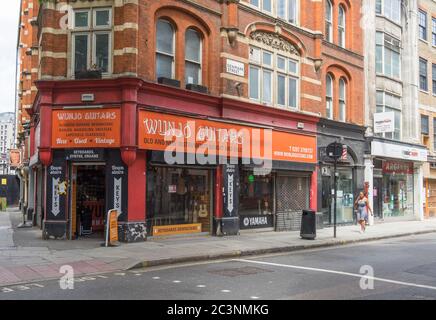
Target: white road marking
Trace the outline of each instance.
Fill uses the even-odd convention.
[[[221,290],[221,292],[225,293],[229,293],[232,291],[228,290],[224,289],[226,290]]]
[[[241,259],[231,259],[234,261],[257,264],[267,265],[286,268],[298,269],[319,272],[329,273],[354,277],[360,278],[364,278],[382,282],[390,283],[395,284],[406,286],[436,290],[436,287],[432,286],[418,284],[387,279],[383,278],[369,276],[362,274],[358,274],[352,273],[333,270],[317,268],[298,266],[294,265],[290,265],[275,263],[260,261]]]
[[[173,283],[180,283],[182,281],[178,280],[174,280]]]
[[[161,278],[157,276],[155,277],[154,277],[151,279],[157,280]]]
[[[121,276],[125,276],[125,273],[114,273],[114,275]]]
[[[207,286],[203,285],[197,285],[198,288],[205,288]]]
[[[258,299],[260,298],[256,296],[252,296],[249,298],[254,299]]]

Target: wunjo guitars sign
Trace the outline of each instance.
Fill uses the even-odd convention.
[[[120,146],[120,125],[121,113],[119,108],[109,108],[99,109],[61,110],[54,110],[52,113],[52,148],[115,148]]]
[[[196,154],[200,153],[216,155],[234,155],[245,158],[256,158],[309,163],[316,163],[316,137],[264,129],[225,122],[200,119],[160,113],[144,110],[139,111],[138,142],[139,147],[143,149],[163,151],[169,150],[171,146],[177,150],[188,153]]]

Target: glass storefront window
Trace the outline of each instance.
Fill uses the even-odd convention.
[[[240,178],[240,204],[239,209],[240,215],[264,215],[273,213],[273,180],[271,174],[263,176],[258,175],[254,175],[252,171],[242,170]]]
[[[382,192],[383,202],[382,207],[383,213],[383,217],[401,217],[413,215],[413,210],[414,202],[413,195],[414,191],[413,172],[413,163],[386,161],[383,164],[383,188]]]
[[[203,232],[210,232],[211,202],[211,198],[209,182],[209,172],[205,170],[190,169],[169,167],[153,167],[147,173],[147,217],[151,222],[153,226],[201,223]]]
[[[337,223],[349,223],[353,222],[354,218],[353,216],[354,212],[354,197],[353,178],[352,169],[341,168],[336,170],[338,174],[337,185]],[[331,221],[333,222],[334,199],[333,197],[331,204]],[[333,183],[331,188],[334,188]]]

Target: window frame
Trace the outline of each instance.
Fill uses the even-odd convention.
[[[383,100],[382,105],[378,104],[376,99],[376,112],[374,113],[379,113],[379,112],[377,112],[377,108],[381,105],[383,110],[381,112],[390,112],[385,110],[387,108],[391,111],[395,111],[399,112],[399,136],[397,139],[395,136],[395,123],[394,126],[394,132],[386,133],[377,133],[376,135],[384,138],[398,141],[402,139],[402,101],[401,96],[382,90],[376,90],[376,94],[381,93],[382,93],[383,97]],[[386,105],[386,96],[388,95],[395,98],[396,99],[398,99],[399,104],[398,108],[397,106],[390,105]],[[392,134],[392,138],[386,137],[386,134]],[[395,122],[395,117],[394,120]]]
[[[155,28],[156,32],[155,41],[156,45],[155,46],[155,73],[156,79],[160,77],[158,75],[157,72],[157,56],[160,55],[166,56],[172,58],[171,69],[171,79],[175,79],[176,75],[175,74],[175,69],[176,47],[176,30],[171,22],[166,19],[162,19],[160,18],[156,20]],[[172,30],[172,55],[168,54],[167,52],[163,52],[158,50],[158,37],[157,26],[160,21],[169,24]]]
[[[428,33],[427,29],[428,27],[427,25],[428,21],[427,12],[421,9],[419,9],[418,12],[418,36],[420,40],[427,41],[428,37],[427,33]],[[424,38],[421,37],[421,31],[425,32],[424,33]],[[422,18],[424,18],[424,24],[420,24],[422,23]]]
[[[401,18],[402,12],[401,1],[399,0],[376,0],[376,15],[380,15],[398,25],[402,24],[401,23]],[[393,12],[393,5],[395,2],[399,4],[397,9],[399,9],[398,16],[394,17]],[[390,9],[392,9],[388,12],[386,12],[387,3],[391,4],[390,5]],[[380,5],[380,12],[377,12],[377,7],[379,3]]]
[[[286,53],[276,49],[266,49],[255,44],[250,44],[249,49],[249,74],[248,83],[249,87],[248,92],[250,100],[255,101],[263,105],[291,110],[298,110],[300,107],[300,83],[301,79],[300,72],[300,60]],[[271,102],[264,101],[264,72],[271,73]],[[251,77],[252,69],[256,69],[258,74],[257,98],[252,97],[251,92],[252,88],[251,81]],[[285,77],[285,81],[284,85],[285,89],[285,95],[283,98],[285,105],[279,103],[279,89],[278,80],[279,76]],[[291,81],[290,79],[295,79],[296,83],[296,105],[291,107],[290,103],[291,93],[289,89]],[[271,64],[264,64],[264,53],[271,54]],[[278,58],[284,59],[284,68],[279,68]],[[295,73],[290,67],[293,62],[296,67]],[[254,50],[259,53],[253,54]]]
[[[333,120],[334,116],[334,79],[333,77],[329,72],[326,76],[326,96],[325,94],[326,100],[326,106],[325,104],[326,112],[326,118]],[[331,83],[330,88],[330,93],[327,89],[328,87],[327,85],[329,81]],[[328,108],[328,105],[330,101],[330,108]]]
[[[436,63],[432,63],[432,92],[435,97],[436,95]]]
[[[347,83],[343,77],[342,76],[339,80],[339,94],[338,98],[339,106],[339,115],[338,119],[342,122],[346,122],[347,118]],[[342,86],[343,88],[343,98],[342,95]],[[342,109],[343,106],[343,111]]]
[[[91,69],[94,64],[96,64],[96,34],[108,34],[108,62],[107,71],[102,71],[102,75],[107,76],[112,74],[113,54],[113,16],[111,7],[95,7],[91,8],[73,10],[72,15],[71,50],[71,73],[73,77],[75,77],[76,69],[75,62],[76,64],[76,42],[75,40],[76,36],[86,35],[88,36],[87,59],[87,70]],[[96,26],[96,11],[108,11],[110,24],[106,26]],[[88,12],[88,27],[76,27],[76,14],[81,12]]]
[[[256,8],[260,11],[293,25],[299,25],[300,11],[300,0],[283,0],[285,3],[285,17],[280,16],[278,10],[278,0],[271,0],[271,11],[269,11],[264,8],[264,4],[265,0],[259,0],[255,1],[259,4],[254,4],[252,1],[254,0],[246,0],[250,5]],[[290,19],[290,3],[295,1],[295,20],[293,23]]]
[[[435,46],[436,46],[436,17],[432,17],[432,45]]]
[[[430,130],[429,125],[429,116],[427,115],[421,114],[421,134],[424,135],[429,135]],[[424,126],[424,124],[423,120],[425,120],[426,126]],[[427,130],[426,131],[422,130],[426,127]]]
[[[424,92],[427,93],[428,93],[429,88],[428,87],[428,60],[421,57],[419,57],[419,69],[418,67],[419,75],[419,90]],[[424,67],[425,73],[426,74],[424,76],[421,72],[421,63],[425,63],[425,69]],[[421,85],[421,77],[423,77],[425,76],[425,88],[422,88]]]
[[[324,19],[325,23],[325,32],[326,36],[325,40],[331,43],[333,43],[333,5],[331,1],[330,0],[326,0],[325,11],[325,15]],[[329,11],[330,18],[330,20],[326,19],[328,18],[327,12]],[[327,6],[329,6],[329,10],[328,9],[327,11]]]
[[[203,38],[202,34],[198,31],[192,28],[189,28],[185,30],[185,56],[184,54],[185,61],[184,59],[185,65],[185,85],[189,83],[187,82],[186,81],[186,66],[187,62],[198,65],[199,66],[198,75],[198,81],[197,85],[202,85],[203,83],[202,79],[203,63]],[[193,60],[187,59],[186,48],[187,48],[186,43],[186,35],[188,31],[194,31],[197,35],[199,39],[199,61],[195,61]]]
[[[395,79],[400,80],[402,79],[402,68],[401,61],[402,57],[401,46],[401,40],[398,39],[384,32],[380,31],[376,31],[376,50],[375,54],[376,64],[376,73],[381,75]],[[394,68],[393,59],[391,59],[390,69],[391,69],[390,75],[387,72],[387,67],[386,54],[387,56],[386,50],[388,50],[391,52],[390,56],[393,57],[392,52],[397,53],[398,55],[398,77],[393,73]],[[378,59],[377,52],[377,47],[382,47],[381,54],[381,60],[382,70],[381,72],[377,71],[377,63]],[[389,42],[393,43],[393,41],[398,41],[398,52],[389,47]],[[377,34],[382,34],[382,44],[377,43]],[[386,37],[390,38],[390,41],[386,39]],[[391,47],[395,47],[392,43]]]
[[[338,45],[343,48],[346,48],[346,11],[343,5],[342,4],[338,6]],[[341,9],[343,13],[342,16],[343,21],[341,23],[340,15]],[[340,24],[344,23],[343,24],[343,25]]]

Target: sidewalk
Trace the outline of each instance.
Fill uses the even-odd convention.
[[[19,211],[10,210],[6,212],[0,212],[0,287],[18,283],[56,278],[60,278],[59,267],[66,264],[73,266],[76,275],[99,273],[159,265],[237,257],[269,253],[284,252],[390,238],[425,233],[436,232],[436,218],[424,221],[408,221],[380,223],[367,228],[366,233],[360,235],[358,226],[337,227],[337,239],[333,239],[333,228],[318,229],[316,240],[301,240],[298,232],[271,232],[245,233],[239,236],[219,237],[194,236],[173,238],[154,238],[142,243],[124,244],[118,247],[105,248],[100,246],[101,240],[92,239],[71,241],[57,240],[41,240],[41,230],[35,228],[27,229],[15,229],[21,217]]]

